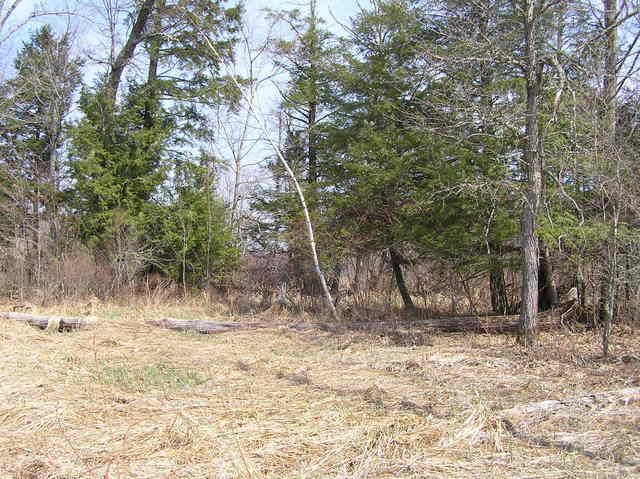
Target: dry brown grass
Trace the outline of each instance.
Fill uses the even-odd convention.
[[[631,358],[640,357],[637,337],[632,330],[618,331],[612,348],[621,360],[599,361],[597,340],[592,333],[542,335],[542,347],[524,352],[507,336],[471,335],[431,335],[424,346],[397,346],[388,338],[360,333],[337,335],[316,331],[301,333],[284,328],[246,331],[207,336],[155,329],[144,324],[144,319],[167,317],[228,319],[226,310],[206,308],[198,299],[168,305],[147,296],[121,305],[92,304],[90,312],[98,318],[97,328],[64,334],[46,333],[9,320],[0,320],[1,383],[0,388],[0,478],[67,478],[353,478],[597,478],[640,477],[640,469],[619,464],[640,459],[640,413],[638,404],[618,405],[587,411],[571,410],[521,431],[532,439],[512,436],[499,417],[500,410],[524,403],[640,385],[640,364]],[[86,302],[38,312],[74,315],[88,312]],[[536,438],[574,443],[579,448],[568,450],[536,442]]]

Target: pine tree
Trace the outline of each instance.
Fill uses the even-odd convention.
[[[157,245],[156,258],[159,266],[171,277],[181,284],[186,291],[188,286],[205,287],[209,281],[220,281],[239,264],[239,253],[226,221],[227,210],[221,199],[217,197],[215,190],[216,179],[213,173],[212,163],[216,160],[202,153],[198,162],[185,162],[178,165],[174,170],[172,181],[165,184],[162,190],[163,202],[154,206],[157,210],[153,216],[158,220],[152,227],[151,238]]]

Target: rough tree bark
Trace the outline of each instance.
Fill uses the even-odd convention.
[[[158,320],[147,320],[146,323],[153,326],[182,331],[194,331],[204,334],[214,334],[251,329],[281,327],[303,330],[310,329],[317,329],[338,332],[344,328],[371,331],[388,330],[395,330],[399,328],[411,328],[430,329],[447,332],[494,333],[513,333],[517,331],[519,326],[518,315],[511,316],[470,316],[448,317],[425,319],[414,319],[383,321],[351,321],[340,325],[324,323],[286,323],[264,322],[217,322],[184,320],[172,318],[165,318]],[[552,329],[557,328],[560,322],[560,315],[564,307],[556,311],[551,311],[541,314],[538,329]]]
[[[523,20],[525,35],[525,50],[524,67],[526,83],[527,104],[526,111],[526,135],[524,156],[525,166],[527,170],[527,184],[521,221],[522,275],[522,285],[520,323],[518,341],[525,346],[533,345],[536,337],[536,323],[538,311],[538,275],[539,247],[536,226],[536,221],[542,190],[542,165],[540,153],[539,118],[539,106],[543,69],[543,65],[538,57],[537,44],[542,0],[526,0],[522,2],[524,15]]]
[[[154,117],[153,112],[157,96],[157,88],[158,68],[160,59],[161,39],[160,40],[161,26],[160,11],[164,6],[164,0],[158,0],[156,13],[153,17],[153,28],[152,37],[149,43],[148,53],[149,55],[149,63],[147,75],[147,94],[145,103],[144,120],[145,128],[150,129],[154,126]]]
[[[606,43],[605,71],[603,87],[603,93],[605,101],[604,117],[605,127],[605,162],[617,163],[615,156],[615,145],[617,110],[616,99],[618,86],[617,81],[617,60],[618,48],[617,33],[618,9],[617,0],[604,0]],[[604,357],[609,355],[609,342],[615,305],[617,288],[616,279],[618,266],[617,262],[618,236],[618,222],[620,205],[617,182],[619,173],[616,165],[614,187],[611,216],[612,220],[608,239],[605,246],[606,256],[606,265],[604,277],[602,281],[599,313],[603,328],[602,344]]]
[[[309,16],[307,21],[309,22],[307,52],[309,65],[302,67],[302,73],[306,72],[309,84],[305,99],[301,105],[301,112],[306,119],[304,126],[307,134],[307,175],[309,207],[312,217],[317,209],[318,180],[319,176],[318,169],[318,111],[320,104],[318,79],[317,75],[318,67],[317,60],[322,47],[317,41],[317,34],[319,19],[317,12],[317,0],[309,0]],[[315,296],[322,294],[322,287],[316,274],[309,275],[306,271],[314,269],[309,267],[309,258],[305,254],[301,259],[303,267],[303,293]]]
[[[53,330],[61,332],[84,328],[91,324],[91,321],[86,318],[70,317],[44,316],[33,315],[21,313],[5,312],[0,312],[0,317],[25,322],[30,325],[42,329]]]
[[[315,130],[317,126],[317,101],[313,100],[309,103],[308,120],[308,184],[315,186],[318,180],[317,159],[317,135]]]
[[[509,304],[504,277],[504,270],[501,264],[493,257],[489,260],[491,261],[489,274],[490,284],[491,304],[493,313],[502,314],[502,315],[507,314],[509,310]]]

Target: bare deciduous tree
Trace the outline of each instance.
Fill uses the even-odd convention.
[[[264,113],[260,112],[259,101],[256,86],[261,84],[259,79],[249,78],[247,82],[249,86],[242,85],[236,74],[231,74],[230,79],[240,93],[245,107],[251,114],[258,128],[286,171],[295,187],[303,212],[308,236],[309,246],[315,270],[320,282],[327,306],[332,316],[336,321],[340,320],[319,262],[314,231],[304,193],[295,174],[281,150],[276,140],[271,137]],[[206,37],[207,31],[201,30],[209,51],[222,63],[226,62],[212,42]],[[194,25],[200,26],[198,18],[193,18]]]

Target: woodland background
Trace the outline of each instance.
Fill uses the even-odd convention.
[[[341,316],[374,317],[403,309],[427,313],[520,314],[522,342],[534,341],[537,312],[559,305],[561,295],[571,290],[588,319],[602,323],[606,338],[614,320],[633,319],[640,308],[638,157],[640,19],[636,0],[374,0],[363,5],[349,21],[329,30],[314,0],[283,11],[246,12],[240,3],[203,0],[164,0],[71,2],[60,12],[38,7],[25,23],[11,21],[21,0],[0,1],[0,42],[17,53],[0,77],[0,295],[46,304],[91,296],[111,300],[134,294],[190,294],[205,291],[211,301],[227,301],[239,312],[261,311],[275,305],[321,312],[320,288],[310,253],[303,215],[293,184],[276,152],[290,165],[305,194],[324,273]],[[105,48],[87,53],[72,26],[91,20]],[[273,106],[267,100],[275,91],[279,99]]]

